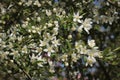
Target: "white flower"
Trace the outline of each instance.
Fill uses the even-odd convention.
[[[77,28],[73,26],[71,29],[73,31],[77,30],[75,29]]]
[[[67,54],[63,54],[61,57],[62,59],[61,60],[65,62],[67,61],[68,55]]]
[[[73,21],[76,22],[81,23],[81,20],[79,20],[83,17],[81,16],[79,16],[79,12],[78,11],[76,15],[75,12],[73,16]]]
[[[42,63],[40,61],[38,64],[39,67],[43,67]]]
[[[11,49],[15,46],[12,45],[14,44],[10,42],[9,43],[8,47]]]
[[[48,42],[48,41],[53,40],[54,36],[49,33],[44,33],[43,38],[44,36],[44,40]]]
[[[56,13],[57,11],[57,9],[55,8],[53,8],[53,12]]]
[[[46,15],[48,16],[52,15],[52,12],[50,10],[46,10]]]
[[[39,8],[41,5],[38,0],[36,0],[34,3],[35,6],[36,4]]]
[[[24,37],[21,36],[17,37],[17,40],[21,42],[23,38]]]
[[[45,46],[49,43],[48,42],[46,39],[42,40],[44,41],[40,40],[40,45],[38,46]]]
[[[87,59],[86,67],[88,64],[91,66],[93,65],[94,62],[95,64],[96,60],[94,57],[88,56]]]
[[[88,40],[88,44],[92,49],[95,45],[95,40]]]
[[[92,25],[92,23],[90,18],[86,18],[82,23],[83,24],[79,27],[84,28],[84,29],[89,35],[89,31],[92,27],[91,23]]]
[[[81,46],[80,54],[87,54],[88,53],[88,49],[87,51],[86,46]]]
[[[36,54],[32,54],[31,59],[32,63],[33,62],[37,59],[37,56],[34,55]]]
[[[42,51],[44,51],[48,53],[48,56],[52,55],[50,54],[56,51],[53,50],[53,47],[49,45],[47,45],[47,48]]]
[[[5,8],[1,8],[1,14],[5,14],[6,13],[6,9]]]
[[[102,52],[96,49],[99,49],[95,47],[93,49],[89,49],[88,51],[88,55],[92,57],[97,57],[101,58],[102,57],[100,53]]]
[[[32,30],[32,33],[37,33],[37,31],[36,30]]]
[[[11,55],[18,56],[19,54],[20,53],[16,50],[12,49],[12,53],[10,53]]]
[[[2,42],[2,38],[0,38],[0,44]]]
[[[27,53],[27,49],[28,51],[26,44],[22,49],[22,53]]]
[[[41,53],[42,52],[42,48],[41,47],[37,47],[36,50],[36,52]]]
[[[84,27],[78,27],[77,31],[80,32],[82,32],[83,28]]]
[[[32,2],[34,1],[30,0],[27,2],[26,3],[27,7],[28,6],[32,5]]]
[[[53,33],[55,34],[52,35],[57,35],[58,33],[58,29],[59,31],[58,27],[54,27],[53,29]]]
[[[41,55],[37,55],[37,59],[36,57],[37,61],[38,61],[40,62],[36,64],[40,67],[43,67],[43,63],[46,64],[47,63],[46,59],[44,59]]]
[[[76,53],[73,53],[72,55],[71,53],[72,61],[77,62],[78,59]]]
[[[59,40],[60,39],[56,40],[56,37],[52,42],[55,47],[58,47],[56,46],[60,45]]]
[[[80,42],[75,42],[75,48],[79,53],[82,46],[83,47]]]
[[[24,4],[22,2],[18,2],[19,6],[20,5]],[[9,10],[9,7],[8,8]]]
[[[51,23],[47,23],[48,27],[52,27],[54,25]]]
[[[41,18],[39,17],[37,17],[37,21],[40,22],[41,20]]]
[[[55,26],[58,27],[59,27],[58,21],[54,21]]]
[[[21,2],[25,2],[25,0],[21,0]]]
[[[68,39],[72,39],[72,35],[70,33],[68,36]]]

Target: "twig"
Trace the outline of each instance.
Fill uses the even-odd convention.
[[[24,73],[28,78],[30,80],[32,80],[31,76],[18,64],[14,59],[14,62]]]

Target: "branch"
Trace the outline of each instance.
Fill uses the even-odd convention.
[[[32,80],[31,76],[18,64],[14,59],[14,62],[24,73],[28,78],[30,80]]]

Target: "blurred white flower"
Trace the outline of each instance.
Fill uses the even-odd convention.
[[[42,48],[41,47],[37,47],[36,50],[37,53],[41,53],[42,52]]]
[[[87,46],[82,46],[81,45],[80,54],[87,54],[88,52],[88,51],[86,47]]]
[[[51,23],[47,23],[48,27],[52,27],[54,25]]]
[[[6,9],[5,8],[1,8],[1,14],[5,14],[6,13]]]
[[[68,39],[72,39],[72,35],[70,33],[68,36]]]
[[[75,48],[77,51],[79,53],[82,47],[83,47],[81,43],[81,41],[77,42],[75,42]]]
[[[77,31],[80,32],[82,32],[83,28],[84,27],[78,27]]]
[[[94,48],[88,51],[88,55],[90,56],[102,58],[101,51],[97,50],[98,48],[99,47],[94,47]]]
[[[49,33],[44,33],[44,35],[43,36],[45,41],[49,42],[49,41],[54,39],[54,35],[52,35]]]
[[[9,44],[8,46],[7,44],[8,48],[12,49],[14,47],[13,44],[14,43],[9,42]]]
[[[33,29],[32,32],[33,33],[37,33],[37,31]]]
[[[88,56],[87,59],[86,67],[88,65],[93,66],[93,63],[97,62],[96,61],[96,59],[94,57]]]
[[[54,27],[53,29],[53,33],[55,34],[52,35],[57,35],[58,33],[59,28],[58,27]]]
[[[32,0],[28,0],[28,2],[26,2],[27,7],[28,6],[32,5],[33,0],[32,2]]]
[[[62,15],[65,15],[67,13],[64,11],[62,11]]]
[[[37,21],[40,22],[41,20],[41,18],[39,17],[37,17]]]
[[[46,10],[46,15],[49,16],[53,13],[49,10]]]
[[[21,2],[25,2],[25,0],[21,0]]]
[[[75,42],[75,49],[79,50],[80,49],[82,45],[78,42]]]
[[[72,55],[71,53],[72,61],[77,62],[78,59],[76,53],[73,53]]]
[[[39,1],[37,0],[34,2],[34,5],[38,5],[36,6],[41,7],[41,5]]]
[[[55,26],[58,27],[59,27],[58,21],[54,21]]]
[[[43,64],[44,63],[42,62],[47,63],[44,58],[43,59],[41,55],[37,55],[36,57],[37,61],[39,61],[38,65],[39,67],[43,67],[42,63]]]
[[[39,63],[37,63],[39,67],[43,67],[43,65],[40,61]]]
[[[41,41],[43,40],[40,40],[40,45],[38,46],[46,46],[48,43],[49,42],[45,40]]]
[[[73,31],[77,30],[75,29],[77,28],[73,26],[71,29]]]
[[[2,42],[2,38],[0,38],[0,44]]]
[[[61,57],[61,60],[65,62],[66,60],[67,62],[68,56],[67,54],[63,54]]]
[[[33,62],[38,58],[34,55],[36,54],[32,54],[31,58],[31,62]]]
[[[76,22],[81,23],[81,20],[79,20],[83,17],[79,15],[79,12],[75,13],[77,14],[74,13],[73,17],[73,21]]]
[[[95,40],[89,40],[88,38],[88,44],[92,49],[95,45]]]
[[[23,53],[27,53],[28,51],[26,44],[24,47],[23,45],[22,52]]]
[[[56,13],[57,11],[57,9],[55,8],[53,8],[53,12]]]
[[[52,55],[50,54],[56,51],[53,50],[53,46],[47,45],[45,49],[43,51],[47,52],[48,54],[48,56]]]
[[[18,35],[17,40],[21,42],[23,38],[23,36],[19,36]]]
[[[56,47],[60,45],[59,41],[60,43],[60,40],[55,38],[52,42],[52,44]]]
[[[20,5],[24,4],[22,2],[18,2],[19,6]],[[8,7],[8,9],[9,9],[9,8]]]
[[[82,23],[81,26],[78,27],[84,28],[84,29],[89,35],[89,31],[92,27],[92,24],[91,26],[92,22],[90,18],[86,18]]]

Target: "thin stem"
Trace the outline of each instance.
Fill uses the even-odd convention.
[[[32,80],[31,76],[18,64],[14,59],[14,62],[24,73],[28,78],[30,80]]]

